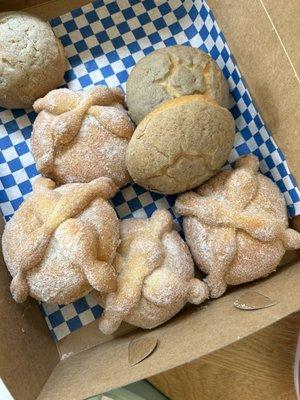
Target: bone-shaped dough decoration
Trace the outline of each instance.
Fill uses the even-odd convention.
[[[275,270],[286,250],[300,248],[300,234],[289,228],[285,201],[277,186],[268,178],[258,172],[259,163],[257,158],[251,155],[237,160],[234,171],[223,171],[193,192],[184,193],[177,198],[175,206],[175,211],[184,216],[183,226],[186,239],[196,263],[199,268],[209,275],[206,280],[210,288],[210,297],[219,297],[225,292],[227,285],[236,285],[266,276]]]
[[[116,292],[100,296],[100,303],[104,306],[105,310],[99,324],[100,330],[106,334],[110,334],[116,330],[123,320],[140,327],[150,329],[165,322],[181,310],[186,303],[201,304],[208,296],[208,290],[206,285],[199,280],[194,278],[194,266],[187,247],[176,231],[172,227],[172,218],[169,212],[165,210],[157,210],[150,219],[134,219],[121,221],[121,243],[118,249],[115,265],[117,272],[117,278],[118,288]]]
[[[110,292],[116,288],[115,272],[112,263],[119,240],[119,224],[115,212],[106,200],[114,195],[118,187],[108,178],[99,178],[88,183],[76,184],[69,184],[56,188],[54,182],[46,178],[39,178],[34,182],[33,193],[22,205],[6,225],[2,239],[4,259],[13,277],[11,284],[11,291],[14,298],[17,302],[25,301],[29,294],[40,300],[52,303],[67,303],[82,296],[93,288],[105,292]]]
[[[46,176],[50,177],[58,183],[79,182],[88,182],[98,177],[105,176],[112,178],[119,186],[128,183],[129,179],[124,160],[127,144],[133,132],[134,127],[125,109],[124,95],[121,90],[102,87],[94,87],[86,91],[74,92],[68,89],[59,89],[49,92],[45,97],[38,100],[34,103],[34,109],[38,114],[34,123],[31,141],[32,150],[39,170]]]

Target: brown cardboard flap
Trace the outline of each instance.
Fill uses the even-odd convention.
[[[52,0],[44,2],[43,0],[30,0],[30,5],[27,5],[25,2],[29,0],[17,0],[21,3],[25,3],[21,7],[18,7],[18,9],[26,8],[26,12],[32,13],[39,16],[45,20],[49,20],[54,17],[62,15],[72,10],[92,2],[91,0]],[[11,3],[11,0],[6,0],[7,3]],[[9,7],[9,4],[6,5]]]
[[[75,355],[59,363],[48,380],[38,400],[81,400],[89,396],[100,393],[161,372],[191,361],[217,350],[253,333],[300,309],[300,260],[296,264],[284,267],[275,274],[264,280],[238,288],[229,292],[222,298],[208,302],[206,308],[185,310],[168,323],[150,332],[136,331]],[[133,337],[153,334],[157,336],[159,345],[154,353],[136,366],[130,367],[128,361],[128,346]],[[236,298],[251,287],[255,287],[256,291],[278,301],[276,305],[269,308],[248,312],[236,309],[233,304]]]
[[[105,335],[99,331],[98,324],[99,326],[99,320],[95,320],[89,324],[71,333],[60,340],[57,344],[61,359],[65,359],[70,356],[91,348],[114,339],[118,337],[122,336],[136,329],[136,328],[131,325],[127,324],[123,322],[118,330],[111,335]]]
[[[285,49],[298,77],[300,74],[300,53],[299,49],[300,37],[300,26],[299,22],[300,14],[300,5],[299,0],[291,0],[287,1],[281,0],[263,0],[263,5],[271,20],[277,33],[280,38]]]
[[[27,12],[32,13],[39,16],[45,20],[48,20],[52,18],[63,14],[71,10],[92,2],[91,0],[52,0],[48,1],[40,0],[0,0],[0,12],[9,11],[15,11],[22,10],[26,9]]]
[[[30,400],[35,399],[55,366],[59,360],[57,348],[53,340],[50,335],[48,328],[36,302],[32,300],[22,304],[18,304],[14,302],[9,291],[10,280],[11,280],[3,260],[1,252],[0,257],[0,378],[2,378],[15,400]],[[1,237],[4,225],[2,217],[0,217],[0,235]]]
[[[270,10],[270,3],[276,4],[277,11],[275,20],[271,22],[270,19],[274,12],[268,16],[265,10],[263,0],[244,0],[240,1],[230,0],[207,0],[236,60],[240,70],[245,79],[252,95],[256,102],[266,124],[272,133],[277,143],[285,153],[290,168],[298,182],[300,182],[300,167],[299,163],[300,149],[300,137],[299,133],[300,117],[300,86],[294,70],[282,44],[287,41],[280,42],[278,34],[287,35],[283,33],[289,30],[293,36],[295,47],[299,42],[296,37],[299,30],[298,16],[300,12],[300,2],[290,2],[288,7],[290,18],[287,18],[286,9],[286,2],[275,0],[265,2]],[[279,24],[278,13],[285,14],[285,18],[280,20],[280,26],[277,32],[274,28]],[[290,50],[294,46],[287,46],[286,51]],[[297,23],[298,29],[291,31]]]

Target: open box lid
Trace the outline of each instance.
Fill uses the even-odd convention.
[[[200,312],[196,309],[185,310],[168,323],[150,332],[135,331],[121,337],[97,345],[61,361],[59,356],[68,346],[69,352],[83,350],[87,341],[98,334],[96,323],[71,334],[67,342],[58,343],[58,349],[51,338],[35,301],[20,305],[14,304],[9,292],[9,277],[5,268],[0,267],[0,310],[1,314],[0,333],[0,375],[16,400],[33,400],[42,389],[39,400],[80,400],[110,389],[150,376],[203,356],[257,331],[300,309],[300,263],[293,254],[290,265],[265,280],[255,283],[255,290],[277,301],[277,305],[268,309],[246,312],[235,309],[233,303],[236,297],[254,284],[241,287],[212,302]],[[285,4],[285,13],[281,13],[275,0],[254,1],[244,0],[237,2],[233,0],[207,0],[229,43],[231,49],[267,124],[279,145],[285,151],[290,168],[300,183],[299,155],[300,151],[300,138],[297,134],[299,115],[299,84],[296,73],[299,68],[295,41],[289,41],[289,30],[294,29],[294,38],[299,28],[293,24],[297,0]],[[155,334],[160,341],[157,350],[146,360],[134,367],[128,367],[128,345],[132,337]],[[87,1],[74,0],[70,2],[59,0],[45,3],[27,10],[48,19],[86,3]],[[22,9],[21,2],[15,2]]]

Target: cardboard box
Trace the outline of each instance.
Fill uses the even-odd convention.
[[[97,321],[71,334],[58,343],[53,341],[36,302],[30,301],[20,305],[13,301],[9,292],[10,277],[1,258],[0,277],[0,376],[16,400],[62,400],[81,400],[91,396],[159,373],[202,357],[249,335],[299,310],[300,306],[300,256],[295,252],[285,256],[285,266],[266,279],[231,290],[221,298],[210,302],[205,309],[190,308],[182,312],[166,324],[150,332],[139,330],[125,325],[115,336],[104,337],[98,330]],[[242,0],[238,2],[231,0],[209,0],[209,4],[225,36],[241,70],[269,128],[286,155],[289,165],[299,182],[300,178],[299,158],[300,150],[300,137],[296,135],[299,124],[299,93],[297,75],[299,64],[296,52],[284,45],[294,46],[289,41],[287,24],[274,10],[276,1]],[[128,366],[128,346],[133,338],[155,335],[160,343],[152,355],[136,366]],[[251,312],[240,311],[233,307],[234,300],[251,287],[278,302],[276,306]],[[29,10],[47,19],[87,3],[79,0],[64,1],[58,0],[34,6]],[[16,9],[26,8],[26,1],[16,1]],[[11,7],[11,2],[1,1],[0,10]],[[288,7],[298,7],[295,0]]]

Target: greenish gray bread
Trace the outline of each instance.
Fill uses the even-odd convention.
[[[136,124],[140,123],[143,118],[156,107],[166,101],[175,98],[185,95],[197,94],[201,94],[209,96],[214,99],[223,107],[228,107],[228,100],[229,92],[228,85],[221,71],[216,63],[210,56],[198,49],[181,45],[177,45],[157,50],[143,58],[138,62],[131,72],[128,79],[126,89],[127,96],[126,100],[131,117]]]

